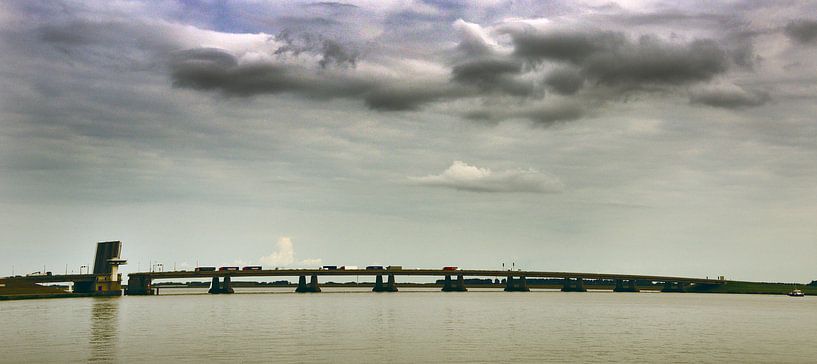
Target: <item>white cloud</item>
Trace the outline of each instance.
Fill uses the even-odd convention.
[[[261,257],[259,260],[262,265],[277,267],[280,266],[311,266],[320,265],[322,261],[320,258],[311,258],[296,262],[294,246],[292,241],[289,237],[283,236],[278,239],[277,244],[276,251],[275,251],[269,255]]]
[[[481,192],[520,192],[543,193],[553,193],[562,191],[563,185],[558,178],[546,175],[533,169],[518,169],[495,172],[489,169],[470,165],[461,161],[454,161],[450,167],[438,175],[430,175],[423,177],[409,177],[414,181],[421,185],[452,188],[462,190]]]

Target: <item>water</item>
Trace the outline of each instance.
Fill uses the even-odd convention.
[[[764,362],[817,363],[817,297],[791,298],[787,296],[603,292],[575,293],[544,291],[509,293],[496,290],[475,290],[465,293],[442,293],[435,290],[405,289],[398,293],[372,293],[363,289],[327,288],[319,294],[294,294],[288,289],[244,289],[233,295],[208,295],[193,289],[164,289],[161,296],[141,297],[56,299],[0,302],[0,362],[202,362],[386,362],[390,363],[441,362]]]

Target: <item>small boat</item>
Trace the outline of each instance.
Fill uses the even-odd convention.
[[[794,290],[788,293],[787,295],[793,297],[804,297],[805,295],[802,291],[798,289],[794,289]]]

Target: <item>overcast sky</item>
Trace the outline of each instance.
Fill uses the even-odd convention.
[[[817,275],[817,3],[796,1],[654,2],[498,1],[466,2],[377,0],[341,2],[120,2],[2,1],[0,5],[0,266],[3,275],[46,269],[61,273],[91,262],[97,240],[123,240],[127,271],[146,270],[150,261],[187,269],[197,265],[254,264],[289,266],[393,264],[424,267],[498,268],[503,262],[527,269],[705,276],[725,275],[732,279],[809,282]]]

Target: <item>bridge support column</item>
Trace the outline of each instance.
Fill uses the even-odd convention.
[[[685,289],[686,283],[684,282],[665,282],[661,292],[671,292],[682,293],[686,291],[686,287]]]
[[[219,277],[214,276],[211,283],[211,287],[208,291],[208,293],[213,294],[230,294],[234,293],[234,289],[232,288],[231,281],[231,276],[224,276],[223,284],[219,282]]]
[[[459,274],[457,277],[456,281],[452,280],[450,275],[445,275],[444,285],[442,289],[443,292],[464,292],[468,289],[465,287],[463,275]]]
[[[632,279],[628,280],[616,279],[615,284],[614,292],[640,292],[636,285],[636,280]]]
[[[397,292],[398,290],[396,286],[394,274],[388,274],[388,282],[384,284],[382,277],[382,275],[376,275],[376,281],[374,287],[372,291],[375,292]]]
[[[153,295],[155,291],[152,287],[152,281],[149,277],[141,275],[130,275],[128,279],[128,285],[125,291],[125,295]],[[78,285],[75,283],[74,288],[75,292],[76,292]],[[91,285],[91,290],[94,287]]]
[[[506,280],[506,286],[503,291],[510,292],[529,292],[530,290],[527,285],[527,282],[525,276],[517,278],[512,276],[508,276]]]
[[[565,278],[564,281],[563,288],[560,290],[563,292],[585,292],[587,291],[583,284],[583,279],[580,277],[574,279],[570,278]]]
[[[309,284],[306,280],[306,276],[299,276],[299,281],[297,289],[296,287],[296,292],[301,293],[313,293],[322,292],[318,284],[318,280],[317,275],[312,274]]]
[[[221,293],[221,285],[219,279],[219,277],[214,276],[213,278],[212,276],[211,286],[209,290],[208,291],[209,294],[217,294]]]
[[[221,287],[221,292],[219,293],[226,294],[232,294],[234,293],[234,289],[232,288],[231,281],[231,277],[229,276],[225,276]]]

